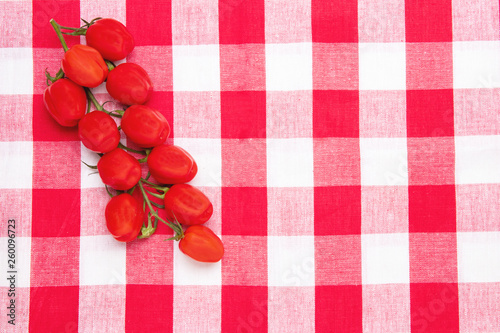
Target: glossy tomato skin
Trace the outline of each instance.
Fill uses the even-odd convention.
[[[212,230],[205,226],[201,225],[195,225],[187,228],[184,234],[184,238],[181,239],[179,243],[179,249],[185,254],[198,261],[205,262],[216,262],[220,261],[224,254],[224,247],[221,240]]]
[[[121,128],[128,138],[141,147],[148,148],[157,146],[163,144],[170,134],[170,127],[165,117],[157,110],[145,105],[131,105],[124,113],[121,122]]]
[[[96,49],[86,45],[77,44],[73,46],[65,53],[61,62],[62,69],[67,77],[79,85],[86,87],[93,88],[99,86],[106,79],[108,72],[108,68],[101,55]]]
[[[116,124],[112,117],[104,112],[96,110],[85,115],[80,121],[78,125],[79,136],[84,146],[95,152],[102,153],[107,153],[117,148],[120,138],[120,134]]]
[[[194,178],[198,170],[196,162],[190,154],[179,146],[171,145],[161,145],[154,148],[148,156],[147,163],[152,177],[160,183],[165,184],[177,184],[189,182]]]
[[[135,45],[134,39],[126,27],[119,21],[109,18],[104,18],[98,20],[87,29],[86,36],[87,45],[93,47],[99,51],[104,58],[113,61],[124,59],[134,49]]]
[[[76,126],[81,118],[85,115],[87,104],[86,94],[83,88],[70,80],[65,78],[57,80],[45,89],[43,96],[43,100],[46,108],[52,117],[61,125],[67,127],[71,127]]]
[[[106,224],[109,231],[116,240],[123,242],[127,242],[136,239],[140,232],[143,224],[144,213],[142,207],[138,201],[128,193],[123,193],[112,198],[108,203],[105,210],[105,214]]]
[[[213,214],[213,206],[207,196],[197,188],[188,184],[174,184],[167,192],[164,199],[165,207],[165,211],[168,219],[173,221],[175,220],[184,225],[198,225],[207,222]]]
[[[122,149],[121,148],[117,148],[103,155],[99,160],[97,167],[101,178],[104,184],[108,185],[117,190],[128,190],[138,183],[141,176],[141,166],[137,159]]]
[[[153,84],[147,72],[140,66],[134,63],[122,63],[109,72],[106,83],[107,90],[110,95],[121,103],[127,105],[143,104],[150,99],[153,89]]]

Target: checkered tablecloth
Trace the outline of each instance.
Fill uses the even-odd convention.
[[[500,33],[498,0],[137,0],[27,1],[0,1],[0,332],[238,332],[500,332]],[[148,104],[162,111],[173,128],[170,141],[188,150],[198,163],[199,173],[191,183],[204,191],[214,204],[214,215],[207,224],[223,239],[226,252],[221,263],[200,264],[181,254],[175,242],[165,241],[171,233],[163,224],[152,238],[124,244],[116,241],[107,233],[103,212],[109,198],[99,177],[80,162],[95,164],[98,157],[80,144],[76,130],[59,127],[42,106],[46,67],[54,75],[64,52],[48,21],[51,17],[64,26],[80,26],[80,19],[99,17],[112,17],[126,24],[136,40],[136,48],[126,61],[138,63],[149,72],[156,91]],[[15,221],[15,266],[9,267],[8,226]],[[110,100],[103,85],[93,90],[99,101]],[[84,37],[66,37],[70,46],[84,41]],[[15,326],[8,323],[14,302]]]

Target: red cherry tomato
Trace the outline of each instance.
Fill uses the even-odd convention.
[[[106,153],[118,147],[120,135],[116,124],[112,117],[102,111],[94,111],[85,115],[78,124],[79,136],[84,146],[95,152],[102,153]]]
[[[167,192],[164,199],[166,216],[170,220],[175,220],[184,225],[196,225],[205,223],[209,220],[213,213],[213,206],[209,199],[199,189],[188,184],[174,184]]]
[[[120,22],[116,20],[108,18],[98,20],[87,29],[86,36],[87,45],[93,47],[99,51],[104,58],[113,61],[124,59],[134,49],[135,45],[134,39],[126,27]]]
[[[153,84],[147,72],[140,66],[134,63],[122,63],[109,72],[106,83],[106,87],[108,92],[113,98],[126,105],[143,104],[150,99],[153,88]]]
[[[153,147],[163,144],[166,140],[170,133],[170,127],[165,117],[157,110],[144,105],[132,105],[124,113],[121,122],[121,127],[126,136],[139,146],[144,148]]]
[[[127,242],[135,239],[140,233],[143,223],[143,217],[144,213],[140,204],[134,197],[127,193],[123,193],[112,198],[108,203],[105,210],[105,214],[106,224],[109,231],[116,240],[123,242]]]
[[[198,261],[205,262],[218,262],[224,256],[224,248],[221,240],[212,230],[205,226],[201,225],[195,225],[187,228],[184,234],[186,235],[179,241],[179,249],[185,254]]]
[[[141,176],[141,167],[139,162],[132,155],[119,148],[117,148],[103,155],[98,162],[97,167],[101,178],[104,184],[108,185],[117,190],[128,190],[138,183]]]
[[[79,120],[85,115],[87,104],[87,98],[84,89],[70,80],[64,78],[56,81],[46,88],[43,95],[43,100],[46,108],[50,114],[61,126],[72,127],[77,125]]]
[[[63,70],[67,77],[76,83],[82,86],[92,88],[99,86],[106,79],[108,72],[108,68],[101,55],[96,49],[86,45],[77,44],[71,47],[64,55],[61,64]]]
[[[165,184],[176,184],[189,182],[194,178],[198,170],[196,162],[190,154],[180,147],[173,145],[161,145],[152,149],[152,150],[148,157],[147,162],[150,172],[153,178],[160,183]]]

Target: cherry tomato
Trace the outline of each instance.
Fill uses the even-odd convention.
[[[120,134],[116,124],[112,117],[102,111],[94,111],[85,115],[78,124],[79,136],[84,146],[95,152],[102,153],[110,152],[118,146],[120,138]]]
[[[146,71],[140,66],[134,63],[122,63],[109,72],[106,83],[106,87],[108,92],[113,98],[126,105],[143,104],[150,99],[153,89],[152,81]]]
[[[141,167],[139,161],[131,155],[120,148],[117,148],[103,155],[98,162],[97,167],[101,178],[104,184],[108,185],[117,190],[128,190],[138,183],[141,176]]]
[[[152,149],[152,150],[148,157],[147,162],[150,172],[153,178],[160,183],[165,184],[176,184],[189,182],[194,178],[198,170],[196,162],[191,155],[179,146],[171,145],[161,145]]]
[[[163,144],[166,140],[170,133],[170,127],[165,117],[157,110],[144,105],[131,105],[124,113],[121,122],[121,127],[126,136],[139,146],[144,148],[153,147]]]
[[[209,199],[197,188],[188,184],[174,184],[167,192],[164,199],[166,216],[170,220],[175,220],[184,225],[192,225],[203,224],[209,220],[213,213],[213,206]]]
[[[124,59],[134,49],[135,45],[134,39],[126,27],[119,21],[109,18],[105,18],[98,20],[87,29],[86,36],[87,45],[93,47],[99,51],[104,58],[113,61]]]
[[[128,193],[123,193],[112,198],[108,203],[105,210],[105,214],[106,224],[109,231],[116,240],[123,242],[127,242],[135,239],[140,233],[143,223],[143,219],[144,213],[142,207],[138,201]]]
[[[185,232],[184,238],[181,239],[179,243],[179,249],[185,254],[198,261],[205,262],[218,262],[223,257],[224,249],[222,241],[212,230],[205,226],[201,225],[195,225],[187,228]]]
[[[84,89],[80,86],[68,79],[63,78],[56,81],[46,88],[43,95],[43,100],[46,108],[50,114],[61,126],[72,127],[77,125],[79,120],[85,115],[87,104],[87,98]]]
[[[96,49],[86,45],[76,44],[69,49],[64,55],[61,64],[63,70],[67,77],[79,85],[86,87],[93,88],[99,86],[106,79],[108,72],[108,68],[101,55]]]

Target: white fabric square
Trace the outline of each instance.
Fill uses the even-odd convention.
[[[269,91],[312,90],[312,43],[289,43],[287,44],[266,44],[266,89]]]
[[[458,276],[458,282],[468,283],[483,282],[496,282],[500,281],[500,232],[457,232],[457,254]]]
[[[406,51],[404,43],[359,43],[359,86],[360,90],[402,90],[406,89]]]
[[[173,91],[220,91],[220,62],[219,45],[175,45],[172,47],[173,61]]]
[[[221,186],[222,163],[221,154],[221,139],[179,138],[174,138],[174,144],[186,150],[193,158],[197,164],[198,170],[197,174],[189,184],[196,186],[218,187]]]
[[[116,240],[110,235],[100,235],[96,236],[80,236],[80,285],[121,285],[126,283],[126,243],[120,242]]]
[[[0,68],[2,68],[2,80],[0,80],[0,94],[33,94],[33,52],[31,48],[0,48]]]
[[[310,187],[314,186],[313,168],[313,142],[311,138],[284,138],[282,139],[267,139],[267,185],[270,187]]]
[[[382,284],[409,283],[409,237],[407,233],[392,233],[388,234],[361,234],[362,258],[362,280],[363,284]]]
[[[296,287],[303,286],[315,286],[314,236],[268,236],[268,280],[269,286],[292,286]]]
[[[406,138],[360,138],[361,174],[361,185],[387,185],[391,186],[398,185],[408,185],[408,173],[407,150],[407,145]]]
[[[4,156],[0,161],[0,171],[2,175],[0,178],[0,188],[32,188],[33,149],[33,142],[23,141],[13,141],[9,142],[0,142],[0,156]]]
[[[500,136],[495,135],[489,136],[459,136],[455,137],[455,180],[456,184],[500,183]]]
[[[178,242],[173,241],[173,277],[174,285],[222,285],[221,261],[214,263],[209,263],[199,262],[193,259],[181,252],[178,246]]]
[[[500,87],[500,41],[467,41],[465,42],[453,42],[453,80],[454,88],[491,88]]]
[[[18,237],[19,227],[20,221],[16,221],[16,237],[12,239],[15,241],[9,246],[9,237],[0,237],[0,247],[3,251],[5,259],[0,261],[0,270],[5,273],[5,278],[0,279],[0,287],[10,287],[10,281],[6,279],[11,275],[15,275],[15,284],[17,288],[30,288],[31,254],[31,237]],[[7,236],[7,220],[2,222],[2,226],[5,227],[5,232]],[[13,254],[14,258],[10,258],[8,254]],[[10,266],[12,263],[13,267]],[[14,260],[13,262],[9,260]]]

